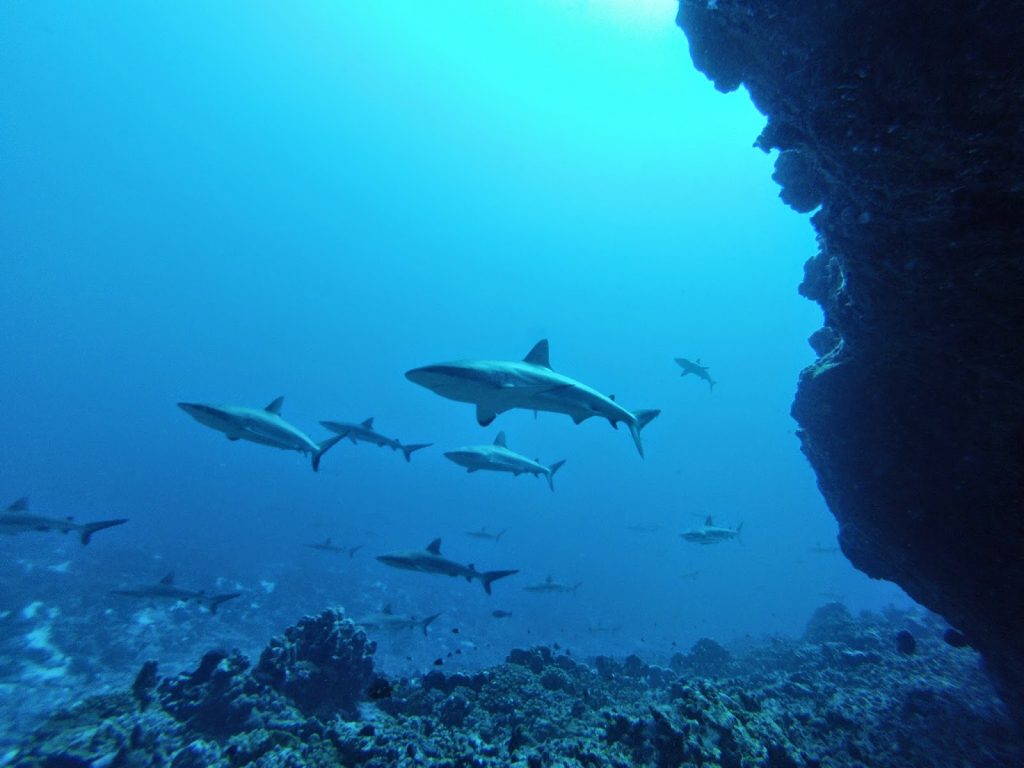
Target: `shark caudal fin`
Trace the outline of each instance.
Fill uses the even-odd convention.
[[[320,461],[322,457],[327,451],[341,440],[345,436],[338,434],[319,443],[316,451],[312,455],[312,468],[315,473],[319,470]]]
[[[519,572],[518,570],[505,570],[491,571],[479,573],[479,577],[486,594],[492,594],[491,585],[494,581],[513,575]]]
[[[100,521],[83,525],[80,530],[80,538],[82,545],[86,545],[90,542],[92,535],[98,531],[123,524],[128,521],[125,519],[113,519],[115,520]]]
[[[583,582],[579,582],[575,584],[574,584],[572,588],[572,594],[575,596],[580,586],[582,586]]]
[[[633,414],[635,421],[629,424],[629,428],[640,456],[644,458],[644,452],[641,440],[640,433],[642,429],[660,414],[660,409],[638,410]]]
[[[403,454],[407,462],[411,462],[411,454],[414,452],[433,445],[431,442],[427,444],[422,444],[400,445]]]
[[[494,542],[497,544],[505,533],[507,532],[507,529],[503,529],[498,533],[494,536]]]
[[[427,627],[442,614],[440,611],[439,613],[429,616],[425,618],[421,621],[421,625],[424,636],[427,636]]]
[[[241,596],[241,593],[226,593],[228,594],[213,595],[207,598],[207,605],[212,615],[215,614],[219,605],[223,603]]]
[[[561,460],[553,463],[547,467],[547,472],[545,476],[552,492],[554,491],[553,478],[554,474],[565,464],[566,460]]]

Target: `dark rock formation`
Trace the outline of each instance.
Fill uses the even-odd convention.
[[[372,657],[377,645],[368,640],[363,630],[345,618],[340,611],[326,610],[318,617],[305,617],[295,626],[288,628],[283,635],[273,638],[262,653],[253,674],[254,678],[268,684],[294,701],[303,712],[310,713],[341,711],[351,714],[374,680]]]
[[[1005,699],[1024,722],[1024,438],[1024,47],[1024,4],[1009,2],[957,2],[941,5],[917,1],[825,0],[808,4],[775,0],[682,0],[678,20],[689,39],[693,61],[723,92],[745,85],[768,122],[756,145],[780,150],[775,173],[783,200],[799,211],[819,210],[813,217],[821,251],[808,262],[801,292],[824,309],[825,327],[810,340],[821,359],[802,373],[793,409],[802,442],[827,502],[840,524],[840,545],[855,566],[874,577],[888,579],[960,628],[983,654]]]

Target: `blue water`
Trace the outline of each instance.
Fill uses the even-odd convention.
[[[82,612],[101,617],[93,631],[113,634],[161,616],[107,594],[173,572],[183,586],[245,593],[213,617],[195,611],[197,656],[207,634],[230,633],[254,647],[301,615],[337,602],[357,616],[390,603],[398,613],[446,613],[430,636],[382,636],[381,656],[401,667],[460,647],[465,665],[492,663],[514,645],[555,641],[586,652],[667,654],[698,639],[799,632],[813,608],[839,595],[855,610],[908,601],[894,586],[870,581],[838,555],[813,554],[810,547],[835,545],[836,525],[820,497],[788,416],[799,370],[815,358],[805,339],[820,325],[819,309],[796,294],[804,261],[816,251],[811,225],[778,201],[771,158],[750,146],[765,122],[744,93],[721,95],[694,69],[671,2],[521,1],[489,3],[264,3],[0,3],[0,232],[3,386],[0,497],[30,495],[36,511],[83,520],[128,516],[128,525],[98,534],[87,549],[56,533],[4,538],[0,609],[17,618],[30,598],[57,610],[55,623]],[[403,378],[411,367],[461,358],[520,359],[541,337],[550,339],[552,367],[638,408],[664,411],[644,432],[646,459],[640,460],[627,432],[595,419],[576,427],[565,415],[510,412],[481,429],[470,406],[443,399]],[[384,435],[434,444],[407,463],[390,450],[344,442],[327,454],[317,475],[303,456],[222,437],[175,408],[179,400],[261,406],[284,394],[284,417],[319,440],[329,435],[318,420],[360,421],[372,415]],[[511,448],[546,462],[566,458],[552,494],[542,479],[463,471],[441,455],[455,446],[490,442],[504,429]],[[374,561],[375,554],[423,547],[436,536],[449,557],[485,568],[519,568],[487,597],[477,584],[392,570]],[[744,524],[742,541],[701,548],[678,538],[708,515],[724,525]],[[703,359],[719,385],[679,377],[676,356]],[[349,561],[303,547],[326,538],[365,548]],[[575,596],[523,592],[547,576],[583,585]],[[481,526],[508,531],[499,545],[466,537]],[[244,634],[262,616],[267,633]]]

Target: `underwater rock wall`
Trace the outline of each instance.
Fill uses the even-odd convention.
[[[689,39],[693,62],[724,92],[744,85],[769,122],[755,145],[780,151],[774,176],[784,201],[800,212],[812,211],[821,251],[808,262],[801,292],[824,309],[824,326],[810,340],[820,359],[802,373],[793,409],[802,443],[828,504],[839,522],[841,548],[858,569],[901,585],[915,600],[947,617],[982,652],[1005,700],[1024,722],[1024,498],[1021,467],[1024,443],[1024,50],[1024,4],[999,2],[873,2],[857,0],[799,3],[776,0],[682,0],[677,20]]]

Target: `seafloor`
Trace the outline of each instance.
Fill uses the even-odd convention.
[[[970,648],[954,648],[943,641],[944,622],[921,611],[896,611],[852,617],[839,602],[818,609],[801,639],[771,639],[728,650],[708,638],[659,667],[635,657],[579,659],[555,647],[511,651],[505,663],[474,674],[433,671],[413,678],[387,679],[374,671],[374,644],[337,609],[304,619],[268,644],[255,663],[237,652],[209,651],[191,672],[161,678],[156,662],[145,663],[130,689],[94,697],[56,713],[0,762],[21,766],[171,766],[175,768],[246,766],[664,766],[739,767],[1024,766],[1024,744]]]

